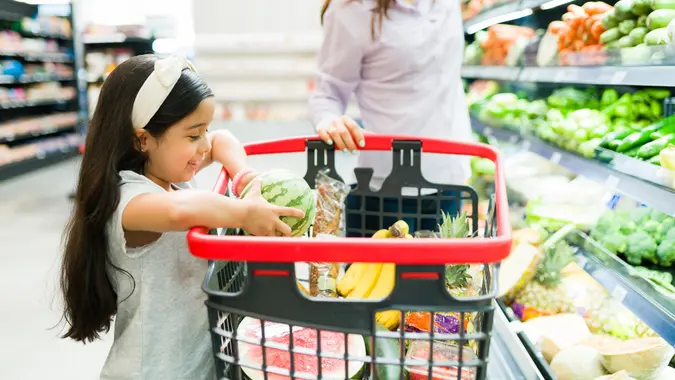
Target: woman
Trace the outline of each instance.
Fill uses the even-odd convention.
[[[327,0],[324,4],[322,15],[324,39],[319,55],[316,89],[309,101],[311,117],[319,135],[326,142],[343,151],[354,151],[365,145],[363,132],[351,118],[342,115],[353,92],[359,106],[365,130],[384,134],[398,134],[468,141],[471,137],[471,128],[460,75],[464,40],[460,8],[458,0]],[[468,157],[425,154],[422,163],[422,175],[432,183],[463,184],[471,174]],[[391,154],[384,152],[359,152],[359,166],[374,168],[372,186],[378,189],[391,170]],[[422,207],[422,213],[436,214],[438,207],[429,200]],[[453,214],[457,212],[457,202],[443,202],[442,209]],[[414,199],[403,205],[402,213],[415,213],[416,205]],[[432,218],[423,221],[420,229],[436,229],[436,221]],[[381,211],[396,212],[397,205],[395,201]],[[378,211],[378,205],[366,205],[366,210]]]

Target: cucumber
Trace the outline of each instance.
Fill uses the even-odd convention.
[[[667,32],[667,28],[663,27],[664,28],[655,29],[646,34],[644,41],[648,46],[663,45],[667,44],[670,40]]]
[[[634,0],[632,12],[635,16],[640,16],[645,15],[651,12],[652,10],[650,2],[650,0]]]
[[[624,138],[635,132],[636,131],[628,128],[618,132],[612,132],[606,135],[603,140],[598,146],[606,149],[611,147],[611,143],[614,141],[620,141]]]
[[[634,46],[633,41],[630,36],[626,35],[625,35],[618,40],[618,44],[620,48],[629,48]]]
[[[635,28],[629,32],[628,36],[631,38],[633,45],[637,45],[643,42],[646,35],[649,31],[646,27],[637,27]]]
[[[639,150],[637,154],[637,158],[648,159],[659,154],[661,150],[662,150],[667,146],[673,141],[675,140],[675,133],[670,133],[656,140],[650,142],[642,146]]]
[[[646,143],[650,141],[650,136],[653,131],[649,131],[642,130],[633,133],[621,141],[616,150],[616,151],[620,153],[624,153],[639,147]]]
[[[620,0],[614,5],[615,12],[615,16],[618,21],[622,21],[633,17],[632,11],[633,7],[633,0]]]
[[[640,147],[636,147],[624,152],[622,152],[622,153],[627,156],[631,157],[636,158],[637,152],[638,152]]]
[[[646,162],[648,162],[654,165],[661,166],[660,155],[655,155]]]
[[[618,27],[616,27],[607,30],[600,35],[600,40],[599,42],[604,45],[606,45],[614,41],[617,41],[621,36],[621,34]]]
[[[651,30],[653,30],[667,27],[670,22],[675,18],[675,9],[661,9],[653,11],[649,14],[646,21],[647,27]]]
[[[399,361],[401,354],[399,342],[392,338],[376,338],[375,351],[376,349],[375,358],[385,358]],[[379,364],[375,366],[378,374],[377,379],[400,379],[402,368],[396,364]],[[367,353],[372,356],[372,341],[373,337],[364,337]],[[376,331],[390,331],[378,323],[376,323]]]
[[[622,35],[628,35],[637,25],[636,21],[631,19],[629,19],[623,21],[619,23],[618,29]]]
[[[675,9],[675,0],[652,0],[651,2],[651,6],[653,10],[668,9]]]
[[[601,22],[605,30],[608,30],[614,28],[618,26],[618,21],[615,16],[615,12],[614,8],[613,8],[608,11],[604,13]]]

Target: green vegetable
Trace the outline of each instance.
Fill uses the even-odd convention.
[[[604,13],[601,22],[605,30],[608,30],[614,28],[618,26],[618,21],[615,16],[615,12],[614,8],[613,8],[608,11]]]
[[[590,133],[590,137],[594,139],[599,138],[602,142],[602,138],[607,135],[610,131],[610,129],[607,125],[603,124],[600,125],[592,129]]]
[[[632,13],[633,4],[633,0],[619,0],[615,5],[614,10],[615,8],[615,16],[617,20],[622,21],[627,19],[632,18],[633,14]]]
[[[603,140],[599,146],[600,147],[605,149],[610,148],[610,143],[616,140],[618,147],[618,143],[624,138],[635,132],[634,130],[630,129],[624,129],[620,131],[615,131],[608,134],[603,138]]]
[[[652,9],[656,10],[663,9],[675,9],[675,1],[673,0],[651,0],[651,5]]]
[[[631,119],[632,117],[632,106],[629,102],[628,104],[622,104],[616,107],[615,111],[615,115],[618,117],[626,119]],[[622,39],[625,38],[629,38],[627,37],[622,37]]]
[[[583,156],[587,158],[591,158],[594,156],[595,152],[596,149],[602,140],[599,138],[594,138],[592,139],[584,142],[580,144],[578,148],[578,152]]]
[[[649,88],[649,89],[644,90],[648,95],[649,96],[657,100],[662,100],[667,98],[671,96],[670,90],[664,89]]]
[[[655,29],[646,34],[644,41],[646,45],[651,46],[662,45],[667,44],[670,40],[666,28],[658,28],[660,29]]]
[[[675,18],[675,9],[659,9],[650,13],[647,18],[646,22],[647,26],[650,30],[654,30],[662,28],[666,28],[671,21]]]
[[[650,2],[650,0],[634,0],[633,6],[632,13],[637,16],[645,15],[651,12],[652,10]]]
[[[603,45],[605,46],[607,50],[618,49],[619,47],[618,40],[616,40]]]
[[[671,227],[665,237],[661,242],[657,250],[657,257],[660,265],[666,267],[671,267],[675,262],[675,228]],[[665,223],[661,225],[665,228]]]
[[[618,27],[614,27],[614,28],[609,29],[602,33],[600,36],[599,42],[604,45],[606,45],[610,43],[618,40],[621,36],[621,32],[620,32]]]
[[[672,142],[675,142],[675,134],[671,133],[664,136],[656,140],[650,142],[642,146],[638,152],[637,157],[644,159],[647,159],[659,154],[661,150],[662,150]]]
[[[628,34],[632,41],[633,45],[637,45],[643,42],[646,34],[647,34],[649,30],[645,27],[636,27],[635,29],[631,30]]]
[[[649,163],[654,165],[661,166],[660,157],[658,154],[647,161]]]
[[[603,91],[601,99],[601,104],[603,108],[608,106],[617,101],[619,98],[618,92],[615,89],[611,88]]]
[[[618,27],[619,31],[622,35],[628,35],[637,25],[636,21],[631,19],[630,19],[625,20],[620,22]]]
[[[632,267],[631,274],[641,277],[649,281],[654,285],[660,288],[666,292],[675,294],[675,286],[671,283],[673,282],[673,278],[671,274],[667,272],[653,270],[640,266]]]
[[[622,153],[627,156],[635,158],[637,156],[637,152],[638,152],[640,147],[636,147],[624,152]]]
[[[625,253],[627,261],[631,264],[636,265],[640,265],[643,261],[647,261],[656,264],[658,260],[656,255],[657,251],[657,245],[653,238],[646,232],[641,230],[638,230],[628,236],[626,253]]]
[[[398,360],[400,355],[400,347],[397,340],[390,338],[375,338],[375,357],[381,359]],[[376,364],[376,368],[379,379],[399,379],[401,375],[401,367],[397,364]],[[363,337],[368,355],[372,356],[373,337]],[[380,324],[376,322],[376,331],[385,331],[390,331]]]
[[[638,111],[638,113],[639,115],[651,118],[652,114],[652,110],[651,109],[647,104],[643,103],[639,103],[637,104],[636,104]]]
[[[615,254],[622,254],[626,252],[628,238],[618,230],[614,230],[605,233],[600,237],[599,242],[605,248],[611,252]]]

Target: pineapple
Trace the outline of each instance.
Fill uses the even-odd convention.
[[[544,256],[538,266],[534,277],[516,297],[512,307],[523,321],[539,316],[552,315],[564,313],[575,313],[576,309],[572,300],[568,295],[565,287],[562,283],[563,278],[562,271],[573,259],[575,250],[562,240],[544,251]]]

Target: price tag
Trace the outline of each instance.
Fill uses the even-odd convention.
[[[618,285],[616,285],[612,291],[611,296],[615,299],[620,302],[623,302],[627,294],[627,292],[622,286]]]
[[[558,165],[560,162],[562,158],[562,154],[560,152],[556,151],[554,152],[553,152],[550,158],[550,162],[555,165]]]
[[[620,181],[619,178],[616,177],[612,175],[609,175],[605,182],[605,185],[611,190],[615,190],[618,185]]]
[[[613,75],[610,81],[610,84],[615,85],[622,83],[625,78],[627,74],[627,72],[625,71],[616,71]]]

